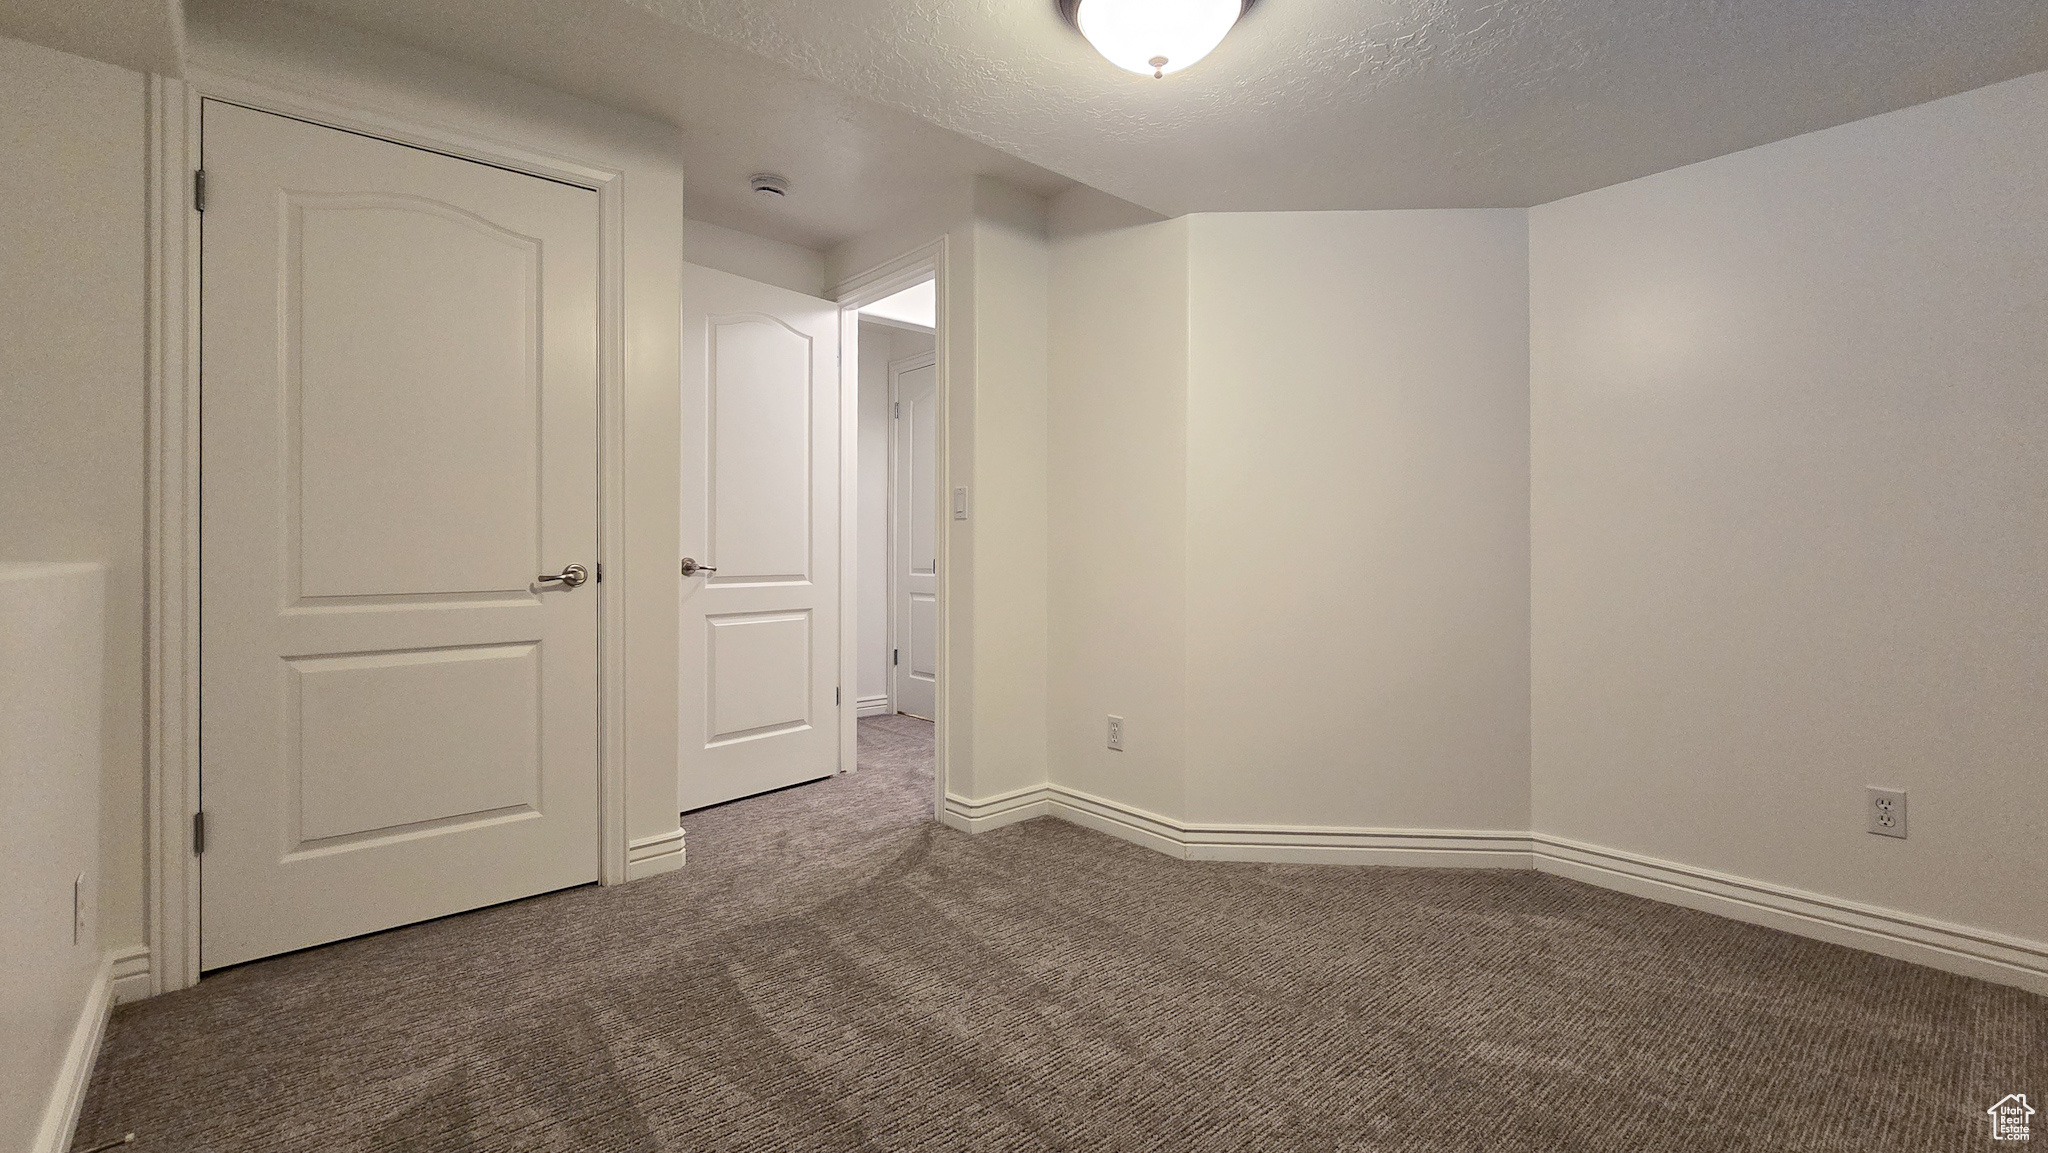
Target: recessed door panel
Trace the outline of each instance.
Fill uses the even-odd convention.
[[[298,829],[293,852],[402,833],[429,835],[453,831],[465,821],[540,811],[540,647],[535,643],[286,660],[295,724],[288,729],[283,757],[297,763]]]
[[[907,676],[933,682],[936,678],[937,630],[936,598],[927,594],[913,593],[908,596],[908,628],[905,658]]]
[[[296,536],[302,597],[325,597],[524,589],[537,559],[540,450],[538,435],[540,243],[443,202],[414,196],[284,193],[285,407],[294,431],[286,474],[298,484]]]
[[[683,739],[677,805],[686,811],[833,774],[838,769],[839,453],[838,309],[833,303],[690,264],[685,269],[684,326],[683,554],[707,567],[680,577],[680,711]]]
[[[742,614],[709,619],[711,660],[708,672],[711,699],[709,743],[751,738],[808,724],[811,693],[810,623],[808,611],[783,613]]]
[[[905,528],[909,551],[905,559],[907,573],[924,576],[935,575],[937,525],[936,428],[936,368],[930,363],[903,372],[899,379],[899,391],[904,395],[902,419],[908,424],[902,431],[908,452],[908,467],[902,478],[910,510]]]
[[[202,968],[212,968],[597,879],[596,587],[542,586],[537,576],[596,561],[598,218],[594,192],[208,100],[201,114],[209,199],[202,223],[201,614]]]
[[[718,558],[718,582],[805,580],[811,572],[812,464],[812,338],[775,319],[757,316],[714,318],[710,323],[710,384],[712,413],[712,527],[710,553]]]

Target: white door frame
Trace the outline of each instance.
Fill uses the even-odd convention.
[[[894,414],[898,391],[897,378],[905,371],[938,364],[935,332],[934,350],[887,363],[888,396],[891,407],[887,493],[889,501],[887,540],[889,562],[886,594],[888,598],[886,618],[887,637],[893,650],[901,639],[897,609],[900,575],[896,552],[899,529],[897,511],[901,466],[897,419]],[[896,688],[896,666],[891,664],[888,678],[888,696],[892,715],[899,710]],[[936,499],[934,510],[947,507],[943,499]],[[941,525],[935,532],[935,538],[945,534]],[[937,693],[933,704],[936,710]]]
[[[934,350],[937,380],[936,452],[938,492],[934,507],[941,510],[952,507],[944,495],[951,488],[948,266],[946,237],[844,281],[835,294],[841,309],[842,444],[842,492],[858,493],[858,356],[845,356],[845,349],[858,347],[859,309],[928,279],[934,281],[936,304]],[[935,696],[934,786],[933,817],[943,815],[947,788],[951,726],[947,702],[950,662],[949,598],[951,534],[943,517],[937,535],[937,670],[940,689]],[[842,500],[842,615],[841,684],[849,687],[858,685],[857,578],[855,551],[857,544],[857,501]],[[842,766],[856,764],[857,706],[841,708]]]
[[[182,81],[154,75],[148,77],[147,349],[147,677],[148,926],[151,993],[186,988],[199,980],[199,872],[191,838],[199,797],[199,214],[194,209],[194,173],[200,166],[200,101],[210,98],[590,189],[599,200],[599,565],[625,573],[623,172],[381,112],[320,95],[231,75],[194,70]],[[624,744],[626,677],[621,582],[597,583],[599,646],[599,878],[604,885],[628,879]]]

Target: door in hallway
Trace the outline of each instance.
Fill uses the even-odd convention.
[[[686,265],[684,287],[683,466],[680,669],[682,751],[678,807],[685,811],[829,775],[839,770],[840,453],[839,309],[827,301],[706,268]]]
[[[935,717],[937,649],[936,563],[938,490],[936,447],[937,401],[935,355],[929,353],[890,365],[894,433],[892,486],[894,512],[892,572],[892,687],[896,711],[927,719]]]
[[[575,579],[597,564],[598,205],[593,191],[210,100],[201,113],[207,199],[202,220],[202,967],[212,968],[598,879],[597,587]]]

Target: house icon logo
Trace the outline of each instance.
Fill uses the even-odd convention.
[[[2025,1094],[2010,1094],[1986,1110],[1991,1119],[1991,1138],[1995,1140],[2024,1142],[2030,1140],[2030,1126],[2029,1119],[2036,1111],[2029,1106]]]

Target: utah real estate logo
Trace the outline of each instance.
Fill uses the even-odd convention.
[[[1991,1119],[1991,1136],[1992,1140],[2025,1142],[2030,1140],[2030,1128],[2029,1119],[2035,1110],[2029,1106],[2025,1094],[2010,1094],[1986,1110]]]

